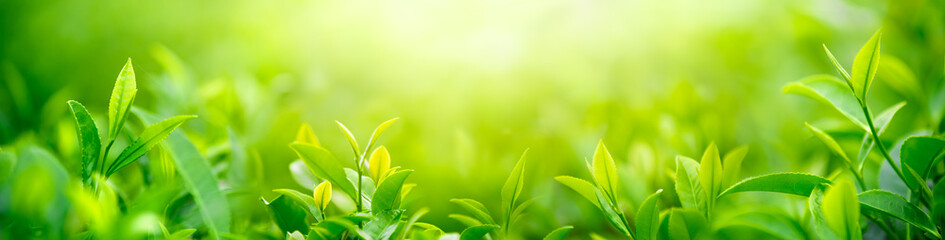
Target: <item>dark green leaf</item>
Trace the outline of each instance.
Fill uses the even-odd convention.
[[[902,196],[886,191],[877,189],[864,192],[859,194],[859,201],[864,210],[877,211],[904,221],[937,237],[939,236],[936,230],[936,227],[928,215],[916,206],[910,203]]]
[[[306,220],[307,213],[304,207],[299,205],[297,202],[289,200],[281,195],[270,202],[261,197],[261,199],[268,207],[276,224],[282,231],[282,233],[290,233],[295,231],[299,231],[303,234],[308,234],[309,230],[308,224]]]
[[[371,209],[375,212],[394,209],[397,205],[395,204],[399,197],[399,193],[405,180],[414,170],[401,170],[385,178],[378,186],[373,195]]]
[[[481,225],[467,228],[462,232],[460,236],[460,240],[476,240],[483,239],[484,236],[490,232],[499,228],[499,226],[486,224],[487,225]]]

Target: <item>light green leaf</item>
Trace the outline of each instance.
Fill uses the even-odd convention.
[[[855,185],[847,179],[841,179],[833,184],[830,188],[827,189],[823,197],[822,207],[824,211],[824,217],[828,225],[842,239],[862,240],[862,234],[859,222],[860,214]]]
[[[699,172],[700,164],[693,159],[681,156],[677,156],[676,177],[675,189],[681,203],[684,208],[692,208],[701,210],[705,209],[706,200],[705,199],[706,195],[699,179]]]
[[[83,182],[88,182],[91,175],[99,158],[102,145],[98,130],[92,117],[84,106],[80,103],[73,100],[68,101],[68,102],[76,122],[76,125],[81,151],[82,160],[80,172]]]
[[[416,223],[419,218],[426,214],[429,210],[426,208],[422,208],[416,212],[403,224],[396,230],[393,236],[396,236],[392,239],[397,240],[401,240],[405,239],[407,234],[415,223]]]
[[[831,106],[861,129],[868,131],[865,118],[860,107],[859,101],[855,96],[850,94],[849,87],[835,77],[827,75],[814,75],[795,82],[790,83],[781,90],[785,93],[791,93],[807,97],[827,105]]]
[[[553,179],[567,186],[573,190],[577,192],[600,209],[603,209],[597,196],[597,190],[595,186],[589,182],[582,179],[576,178],[569,176],[558,176]]]
[[[662,188],[646,198],[646,199],[640,206],[635,217],[636,239],[639,240],[654,240],[658,239],[658,236],[660,224],[660,196],[662,192]]]
[[[376,144],[377,141],[382,133],[388,128],[395,122],[400,119],[398,118],[393,118],[382,123],[377,127],[375,129],[370,139],[369,140],[367,148],[365,151],[372,149],[374,144]]]
[[[337,187],[354,199],[358,194],[353,184],[347,180],[344,169],[331,153],[321,147],[313,145],[301,143],[293,143],[289,145],[299,156],[308,167],[317,177],[331,181]]]
[[[479,240],[484,238],[488,233],[494,231],[500,227],[497,225],[493,225],[487,224],[485,225],[481,225],[467,228],[462,232],[460,236],[460,240]]]
[[[370,177],[376,182],[380,182],[389,169],[391,164],[390,157],[388,150],[384,146],[380,146],[372,152],[370,157],[368,166],[369,166],[368,172]]]
[[[706,195],[708,209],[712,209],[714,207],[716,198],[721,191],[722,177],[722,167],[718,149],[715,143],[710,143],[703,155],[700,163],[699,178]]]
[[[863,46],[857,54],[854,60],[851,72],[851,80],[855,94],[861,99],[865,99],[878,68],[880,56],[880,41],[882,34],[881,30],[877,30],[874,34]]]
[[[229,206],[226,198],[220,189],[208,162],[199,152],[194,144],[181,133],[177,132],[171,134],[164,143],[164,147],[173,159],[185,186],[192,195],[202,217],[209,230],[209,239],[219,239],[219,233],[229,232],[231,219]],[[135,112],[145,123],[156,122],[158,118],[135,108]]]
[[[359,146],[356,139],[353,134],[345,125],[338,121],[336,121],[336,123],[345,135],[355,155],[355,157],[360,157],[361,153],[360,154]]]
[[[668,229],[672,229],[669,232],[669,239],[702,239],[702,235],[700,234],[708,225],[704,215],[694,209],[684,209],[674,208],[676,209],[671,209],[667,216],[669,218],[668,222],[669,224]]]
[[[896,104],[888,108],[879,114],[874,120],[875,128],[881,136],[885,131],[888,125],[899,110],[906,105],[906,101],[901,102]]]
[[[851,77],[825,45],[826,44],[822,44],[826,54],[831,62],[832,62],[836,69],[841,75],[850,88],[851,92],[853,89],[853,84],[851,78]]]
[[[723,186],[730,186],[736,182],[740,173],[740,169],[743,161],[749,149],[748,146],[741,146],[732,150],[725,154],[722,161],[723,167],[722,166],[723,176]]]
[[[543,239],[544,240],[563,240],[567,235],[574,227],[572,226],[564,226],[559,228],[558,228],[547,234]]]
[[[734,193],[743,192],[755,191],[784,193],[802,196],[809,196],[814,188],[820,184],[830,184],[829,180],[818,176],[802,173],[775,173],[766,175],[748,178],[743,180],[722,192],[719,197]]]
[[[893,56],[886,54],[882,54],[878,67],[884,71],[878,71],[878,79],[886,83],[887,86],[906,97],[913,100],[925,100],[925,94],[914,72],[901,60]]]
[[[806,233],[800,223],[784,214],[779,213],[759,212],[748,212],[734,217],[730,220],[721,224],[723,228],[734,226],[742,226],[756,229],[777,237],[781,239],[807,239]]]
[[[309,228],[306,219],[307,214],[304,207],[293,201],[287,199],[280,195],[280,196],[271,201],[267,201],[263,198],[260,198],[269,209],[276,224],[282,231],[282,233],[290,233],[296,231],[298,231],[304,234],[308,234]]]
[[[472,199],[450,199],[450,202],[456,203],[458,205],[469,212],[475,217],[482,222],[488,225],[494,225],[495,221],[494,220],[485,206],[478,202]]]
[[[877,189],[864,192],[859,194],[859,201],[864,210],[871,211],[876,211],[897,218],[915,226],[934,236],[939,237],[935,225],[927,214],[916,206],[910,203],[902,196],[886,191]]]
[[[611,155],[604,144],[602,139],[597,146],[594,154],[592,166],[594,178],[596,179],[597,183],[606,195],[611,201],[615,200],[615,192],[617,188],[617,180],[618,178],[615,163]]]
[[[320,146],[320,142],[309,124],[303,123],[297,133],[295,142],[305,143],[317,146]]]
[[[833,152],[844,160],[846,164],[852,166],[853,164],[840,145],[836,141],[833,137],[821,130],[805,122],[805,126]]]
[[[398,228],[400,224],[400,220],[405,210],[385,210],[378,212],[372,212],[373,219],[365,224],[363,228],[365,233],[366,233],[375,239],[390,239]]]
[[[502,202],[504,205],[505,215],[505,227],[507,228],[511,221],[512,213],[515,204],[524,186],[524,178],[526,159],[525,157],[528,151],[527,148],[520,157],[506,181],[503,185],[501,193]]]
[[[112,92],[109,103],[109,111],[108,115],[109,119],[108,137],[108,141],[111,142],[115,141],[129,113],[137,91],[136,86],[136,81],[131,59],[129,58],[120,73],[117,79]]]
[[[197,118],[193,115],[183,115],[169,118],[149,126],[143,131],[133,143],[124,149],[114,162],[111,163],[106,170],[105,174],[106,178],[144,155],[152,148],[158,144],[171,134],[171,132],[180,126],[187,120]]]
[[[811,192],[808,201],[808,207],[812,217],[814,232],[819,239],[826,240],[837,240],[841,239],[831,228],[827,222],[824,209],[823,208],[823,200],[825,192],[829,186],[827,183],[823,183],[815,186],[815,187]]]
[[[315,204],[321,212],[324,212],[330,203],[331,199],[332,186],[330,181],[325,181],[315,187],[314,190],[313,199]]]
[[[397,205],[394,204],[399,200],[399,193],[406,179],[414,170],[403,170],[396,172],[383,180],[378,186],[373,195],[371,207],[374,212],[394,209]]]
[[[461,223],[467,227],[471,227],[475,226],[482,225],[482,222],[472,217],[460,214],[449,214],[448,217],[449,218],[453,219]]]

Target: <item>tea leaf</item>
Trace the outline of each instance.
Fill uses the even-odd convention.
[[[902,196],[883,190],[876,189],[860,193],[858,197],[861,205],[865,211],[877,211],[904,221],[939,238],[935,225],[927,214],[916,206],[910,203]]]
[[[878,30],[863,46],[856,55],[851,72],[851,77],[854,93],[861,99],[865,99],[878,68],[880,56],[880,39],[882,35],[881,30]]]
[[[823,202],[822,207],[824,211],[824,217],[828,225],[842,239],[851,239],[858,240],[862,239],[862,234],[859,222],[860,214],[856,191],[853,183],[845,179],[841,179],[826,190],[823,196]]]
[[[475,218],[460,214],[449,214],[448,217],[449,218],[453,219],[461,223],[467,227],[482,225],[482,222],[478,220]]]
[[[574,227],[572,226],[563,226],[552,231],[546,235],[543,239],[544,240],[563,240],[567,235]]]
[[[841,239],[831,228],[827,222],[824,209],[823,208],[823,200],[826,189],[830,186],[824,182],[815,186],[811,192],[808,201],[808,207],[813,220],[813,226],[815,234],[821,239],[826,240],[837,240]]]
[[[931,204],[931,217],[935,224],[940,226],[945,224],[945,181],[940,181],[934,185],[933,192],[933,201]]]
[[[693,159],[681,156],[677,156],[676,175],[675,189],[678,196],[683,207],[686,208],[704,209],[706,203],[705,199],[706,195],[702,185],[700,182],[698,169],[700,169],[700,164]]]
[[[904,141],[900,151],[901,167],[909,166],[915,170],[923,180],[927,177],[931,168],[945,157],[945,140],[936,137],[922,136],[917,136],[913,137],[910,137]]]
[[[112,92],[109,103],[109,118],[108,139],[109,143],[115,141],[129,113],[137,91],[134,71],[131,59],[129,58],[120,73],[117,79]]]
[[[289,145],[305,163],[308,167],[317,177],[331,181],[336,186],[351,197],[355,198],[359,196],[353,184],[347,180],[344,169],[338,162],[333,155],[323,148],[313,145],[301,143],[293,143]]]
[[[395,236],[394,240],[401,240],[405,239],[407,234],[419,218],[426,214],[429,210],[426,208],[422,208],[416,212],[403,224],[395,231],[393,236]]]
[[[208,162],[199,152],[194,144],[181,133],[177,132],[169,135],[164,143],[164,148],[172,157],[183,181],[185,186],[192,195],[202,217],[209,231],[209,238],[214,239],[219,238],[219,233],[229,232],[231,219],[230,210],[225,196],[221,191]],[[134,108],[135,113],[146,123],[156,122],[159,118]]]
[[[280,195],[271,201],[266,201],[265,198],[260,198],[269,209],[277,225],[281,229],[283,233],[290,233],[296,231],[298,231],[304,234],[308,234],[309,230],[308,224],[306,221],[306,213],[303,207],[294,202],[287,199]]]
[[[595,186],[589,182],[582,179],[576,178],[569,176],[558,176],[553,179],[565,185],[573,190],[577,192],[600,209],[603,209],[597,196],[597,190]]]
[[[400,118],[393,118],[382,123],[377,127],[375,129],[370,139],[369,140],[368,145],[366,151],[372,148],[375,143],[376,145],[377,140],[383,132],[399,119]]]
[[[303,123],[299,129],[295,141],[297,142],[309,144],[317,146],[321,146],[317,137],[309,124]]]
[[[273,192],[282,194],[282,196],[294,201],[300,205],[305,207],[305,209],[309,215],[313,216],[317,221],[321,221],[322,219],[321,215],[322,211],[316,203],[315,198],[311,195],[305,194],[293,189],[274,189]]]
[[[84,106],[80,103],[71,99],[68,103],[75,119],[76,125],[81,151],[82,160],[80,172],[83,182],[87,182],[96,166],[101,150],[101,142],[98,130],[92,117]]]
[[[106,178],[141,157],[171,134],[171,132],[181,125],[187,120],[197,118],[193,115],[184,115],[169,118],[149,126],[144,130],[132,144],[125,148],[112,164],[110,164],[105,173]]]
[[[495,224],[494,220],[485,206],[478,202],[472,199],[451,199],[449,201],[457,204],[464,209],[468,211],[475,217],[482,222],[488,225]]]
[[[841,75],[850,88],[851,91],[853,91],[853,84],[851,78],[851,77],[825,45],[823,43],[823,47],[826,54],[831,62],[832,62],[836,69]]]
[[[637,240],[654,240],[658,239],[658,236],[660,224],[660,196],[662,192],[662,188],[646,198],[646,199],[640,206],[635,217],[636,237]]]
[[[802,196],[809,196],[814,188],[820,184],[829,184],[831,181],[818,176],[802,173],[775,173],[766,175],[748,178],[743,180],[722,192],[719,197],[734,193],[743,192],[755,191],[784,193]]]
[[[827,75],[814,75],[795,82],[790,83],[781,90],[785,93],[791,93],[807,97],[832,107],[847,118],[857,126],[865,131],[869,131],[867,126],[865,117],[862,113],[858,99],[849,93],[849,87],[844,85],[840,80],[835,77]]]
[[[724,228],[730,226],[743,226],[753,228],[767,233],[780,239],[807,239],[806,233],[800,223],[788,216],[782,214],[763,212],[749,212],[734,217],[729,221],[722,224]]]
[[[901,108],[907,104],[903,101],[892,106],[888,108],[879,114],[874,120],[875,128],[878,132],[877,133],[881,135],[885,130],[892,119]]]
[[[383,181],[379,183],[371,201],[371,209],[375,212],[394,209],[396,207],[395,203],[399,198],[399,193],[406,179],[414,170],[403,170],[397,172],[386,178]]]
[[[605,194],[611,201],[615,200],[615,192],[617,188],[617,173],[615,163],[613,159],[602,140],[600,140],[593,157],[592,170],[593,168],[593,174],[598,184]]]
[[[369,161],[369,170],[368,172],[370,177],[376,182],[380,182],[385,175],[384,175],[390,168],[391,161],[390,160],[390,156],[388,151],[385,146],[380,146],[372,152]]]
[[[503,185],[501,192],[501,198],[506,210],[506,228],[508,226],[512,216],[512,212],[514,209],[514,205],[518,198],[524,186],[524,176],[526,160],[525,157],[528,151],[527,148],[515,165],[511,173]]]
[[[805,122],[805,126],[818,138],[832,151],[837,155],[841,157],[848,165],[853,164],[841,147],[832,137],[823,131]]]
[[[718,149],[715,143],[710,143],[703,155],[700,163],[699,178],[706,195],[707,203],[710,210],[713,207],[716,199],[721,190],[722,178],[722,165]]]
[[[748,146],[740,146],[728,152],[723,158],[722,164],[723,164],[722,170],[723,172],[723,182],[722,180],[724,186],[730,186],[736,182],[740,173],[740,169],[743,161],[749,149]]]
[[[476,240],[483,239],[484,236],[490,232],[499,228],[499,226],[497,225],[485,224],[487,225],[481,225],[467,228],[462,232],[460,236],[460,240]]]
[[[325,181],[315,187],[314,190],[313,198],[316,205],[323,213],[327,207],[330,203],[331,199],[332,186],[330,181]]]
[[[883,69],[883,71],[878,71],[879,79],[892,89],[912,100],[923,100],[927,102],[924,91],[914,72],[900,59],[887,54],[882,54],[880,60],[879,65],[879,69]]]
[[[345,135],[355,155],[355,157],[360,157],[361,153],[360,154],[359,146],[354,136],[351,132],[345,125],[338,121],[336,121],[336,123]]]

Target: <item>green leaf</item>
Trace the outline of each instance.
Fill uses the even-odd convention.
[[[700,234],[708,225],[708,224],[703,214],[693,209],[682,209],[677,208],[671,209],[667,216],[668,219],[669,239],[702,239]]]
[[[282,231],[282,233],[290,233],[296,231],[298,231],[304,234],[308,234],[309,228],[306,219],[307,214],[304,207],[293,201],[287,199],[280,195],[280,196],[274,199],[270,202],[261,197],[261,199],[270,210],[273,218],[277,225]]]
[[[936,226],[928,215],[916,206],[910,203],[902,196],[886,191],[877,189],[864,192],[859,194],[859,201],[864,210],[880,212],[904,221],[937,237],[940,237],[936,230]]]
[[[905,140],[901,148],[900,154],[901,165],[903,169],[907,165],[911,167],[924,179],[928,176],[931,168],[945,157],[945,140],[936,137],[924,136],[914,136]]]
[[[115,141],[129,113],[137,91],[136,86],[136,81],[131,59],[129,58],[120,73],[114,86],[109,103],[109,111],[108,115],[109,119],[108,137],[108,141],[111,142]]]
[[[301,143],[293,143],[289,145],[299,156],[308,167],[317,177],[331,181],[336,186],[344,192],[354,200],[358,195],[354,186],[346,177],[344,169],[331,153],[321,147],[313,145]]]
[[[355,155],[355,157],[360,157],[361,153],[360,154],[359,146],[356,139],[353,134],[345,125],[338,121],[336,121],[336,123],[345,135]]]
[[[635,217],[636,239],[639,240],[654,240],[658,239],[658,236],[660,224],[660,196],[662,192],[662,188],[646,198],[646,200],[641,204]]]
[[[927,101],[925,97],[926,96],[914,72],[901,60],[893,56],[887,54],[883,54],[880,59],[879,68],[884,70],[876,72],[879,76],[878,79],[883,81],[887,86],[906,97],[912,100],[920,100]]]
[[[365,233],[366,233],[375,239],[390,239],[400,225],[400,220],[404,212],[403,210],[384,210],[379,212],[372,212],[373,219],[365,224],[363,228]]]
[[[831,228],[827,222],[824,209],[823,208],[823,200],[825,192],[829,185],[826,183],[822,183],[815,186],[815,187],[811,192],[808,201],[808,207],[813,220],[813,226],[815,234],[819,239],[826,240],[837,240],[841,239]]]
[[[859,101],[855,96],[850,94],[849,87],[835,77],[827,75],[814,75],[795,82],[790,83],[781,90],[785,93],[790,93],[804,96],[832,107],[847,118],[857,126],[865,131],[869,130],[865,123],[867,122],[860,106]]]
[[[572,226],[563,226],[552,231],[546,235],[543,239],[544,240],[563,240],[567,235],[574,227]]]
[[[597,190],[595,186],[589,182],[582,179],[576,178],[569,176],[558,176],[553,179],[565,185],[573,190],[577,192],[600,209],[603,209],[597,196]]]
[[[875,128],[881,136],[885,131],[885,130],[892,119],[900,109],[906,105],[905,101],[896,104],[888,108],[879,114],[874,120]]]
[[[708,209],[712,209],[714,207],[716,198],[721,191],[722,177],[722,167],[718,149],[715,143],[710,143],[703,155],[700,163],[699,178],[706,195]]]
[[[383,132],[399,119],[400,118],[393,118],[382,123],[377,127],[375,129],[370,139],[369,140],[367,148],[365,151],[372,149],[374,144],[376,144],[377,140]]]
[[[826,54],[831,62],[832,62],[836,69],[841,75],[846,82],[850,88],[851,92],[853,89],[853,84],[851,78],[851,77],[825,45],[826,44],[822,44]]]
[[[488,224],[484,225],[481,225],[467,228],[462,232],[460,236],[460,240],[477,240],[482,239],[487,234],[499,228],[499,225],[493,225]]]
[[[936,225],[940,226],[945,225],[945,181],[940,181],[934,185],[933,192],[933,202],[930,207],[931,207],[931,216]]]
[[[862,234],[859,222],[860,214],[855,185],[848,180],[842,179],[834,183],[834,184],[824,192],[822,207],[824,211],[824,217],[828,225],[842,239],[847,239],[862,240]]]
[[[451,199],[450,202],[456,203],[461,207],[469,212],[475,217],[482,222],[488,225],[494,225],[495,221],[494,220],[485,206],[478,202],[472,199]]]
[[[724,186],[730,186],[736,182],[740,173],[740,169],[743,161],[749,149],[748,146],[741,146],[732,150],[725,154],[722,161],[723,181]]]
[[[734,193],[743,192],[755,191],[784,193],[802,196],[809,196],[814,188],[820,184],[830,184],[829,180],[818,176],[802,173],[775,173],[766,175],[748,178],[743,180],[722,192],[719,197]]]
[[[699,172],[700,164],[693,159],[681,156],[677,156],[676,175],[675,189],[681,203],[684,208],[705,209],[705,197],[706,195],[699,179]]]
[[[505,227],[508,227],[512,219],[511,219],[515,204],[524,186],[524,178],[526,159],[525,157],[528,151],[527,148],[520,157],[506,181],[503,185],[501,192],[502,203],[504,204],[505,215]]]
[[[805,126],[832,151],[837,155],[841,157],[847,165],[853,166],[851,161],[842,148],[836,141],[833,137],[821,130],[805,122]]]
[[[854,59],[853,66],[851,72],[851,82],[853,86],[854,93],[861,99],[865,99],[878,68],[880,56],[880,39],[882,35],[881,30],[877,30],[874,34],[861,48]]]
[[[144,155],[152,148],[169,136],[171,132],[181,125],[187,120],[197,118],[193,115],[183,115],[169,118],[149,126],[143,131],[133,143],[124,149],[114,162],[109,165],[104,176],[108,177],[122,168],[135,161],[139,158]]]
[[[617,188],[617,180],[618,178],[615,163],[613,159],[602,140],[600,140],[594,153],[592,166],[594,178],[596,179],[597,183],[605,194],[611,201],[615,201],[615,192]]]
[[[453,219],[461,223],[467,227],[482,225],[482,222],[478,220],[475,218],[460,214],[449,214],[448,217],[449,218]]]
[[[428,208],[422,208],[416,212],[403,224],[395,231],[394,236],[395,236],[394,240],[402,240],[406,238],[406,236],[412,227],[417,221],[417,220],[428,212]]]
[[[273,192],[279,193],[290,200],[294,201],[300,205],[306,207],[305,209],[309,215],[313,216],[317,221],[321,221],[321,210],[317,205],[312,195],[305,194],[293,189],[274,189]]]
[[[98,130],[92,117],[84,106],[80,103],[73,100],[68,101],[68,102],[76,122],[77,132],[80,144],[82,160],[80,172],[83,182],[88,182],[98,160],[102,145]]]
[[[374,212],[394,209],[398,205],[395,205],[399,197],[399,193],[406,178],[414,171],[408,169],[399,171],[385,178],[378,186],[373,195],[371,207]]]
[[[164,149],[170,154],[176,165],[185,186],[192,195],[202,217],[209,230],[210,239],[219,239],[219,233],[229,232],[231,219],[229,206],[226,198],[220,189],[208,162],[199,152],[192,142],[179,132],[175,132],[168,136]],[[158,118],[142,111],[135,109],[135,113],[146,123],[151,122],[156,122]]]
[[[734,217],[730,220],[721,224],[723,228],[734,226],[743,226],[759,230],[782,239],[807,239],[806,233],[800,223],[782,213],[756,212],[748,212]]]

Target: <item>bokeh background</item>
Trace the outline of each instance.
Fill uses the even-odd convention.
[[[402,119],[381,138],[396,165],[417,170],[408,180],[417,184],[410,210],[428,207],[432,212],[422,219],[451,232],[463,229],[446,215],[462,212],[449,198],[474,198],[499,212],[499,189],[521,153],[529,148],[525,196],[540,198],[519,230],[529,239],[562,225],[576,225],[575,234],[614,232],[592,205],[551,179],[556,175],[589,176],[583,165],[601,138],[615,156],[622,171],[623,203],[630,213],[651,192],[672,187],[669,177],[676,154],[697,157],[709,142],[715,141],[723,152],[745,144],[751,148],[742,170],[742,177],[778,171],[796,171],[827,175],[840,164],[804,127],[804,122],[817,123],[854,151],[861,138],[840,115],[809,99],[781,93],[784,84],[812,74],[836,74],[820,46],[825,43],[848,69],[860,45],[881,27],[884,65],[897,64],[908,72],[881,69],[871,97],[876,110],[909,99],[901,92],[918,89],[929,102],[941,102],[945,48],[945,2],[930,0],[800,0],[778,1],[724,0],[714,1],[514,0],[436,1],[430,0],[144,1],[0,0],[0,147],[11,149],[30,143],[52,150],[70,170],[79,163],[74,124],[65,102],[71,98],[83,102],[98,119],[104,119],[109,95],[118,72],[129,57],[133,60],[139,88],[135,106],[164,114],[195,114],[201,117],[182,127],[223,176],[233,150],[228,148],[232,136],[260,161],[262,181],[253,188],[257,195],[272,197],[275,187],[312,191],[293,180],[288,164],[297,158],[288,146],[302,122],[311,124],[323,145],[344,160],[352,156],[335,120],[345,123],[360,138],[366,138],[378,123],[397,116]],[[938,125],[943,110],[919,104],[908,104],[889,130],[892,137],[909,135],[918,126]],[[887,83],[903,76],[915,78],[916,89],[898,89]],[[234,211],[264,208],[258,200],[233,205]],[[244,220],[265,225],[268,216],[263,211]],[[120,174],[132,185],[136,172]],[[757,200],[758,208],[782,202]]]

